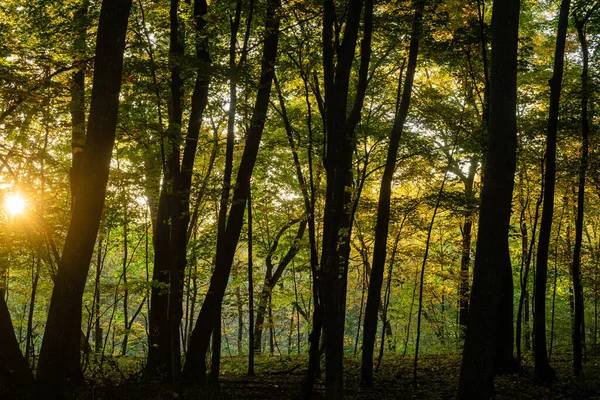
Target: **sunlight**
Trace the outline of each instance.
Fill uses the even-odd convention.
[[[24,212],[27,201],[18,193],[13,193],[5,196],[5,207],[9,214],[12,216],[20,215]]]

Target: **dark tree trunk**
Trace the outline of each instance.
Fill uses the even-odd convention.
[[[152,375],[170,375],[177,390],[179,383],[179,375],[181,368],[181,347],[179,331],[183,314],[183,281],[187,262],[186,255],[190,217],[189,209],[192,174],[203,113],[208,100],[208,88],[210,80],[210,59],[204,34],[206,23],[204,17],[207,12],[207,3],[202,0],[194,1],[194,17],[196,21],[196,51],[199,64],[191,101],[191,110],[182,158],[180,165],[181,119],[181,80],[179,72],[179,64],[183,51],[178,32],[178,1],[174,0],[171,4],[171,97],[169,138],[170,153],[166,163],[159,202],[158,218],[155,243],[155,266],[153,280],[160,282],[152,290],[152,308],[150,314],[150,349],[146,371]],[[167,283],[169,287],[168,293],[164,290]]]
[[[180,168],[178,158],[177,171],[173,183],[174,193],[171,206],[172,223],[170,241],[170,262],[169,321],[171,346],[172,374],[176,388],[179,383],[179,376],[181,369],[181,348],[179,331],[183,314],[183,283],[187,261],[187,249],[188,229],[190,221],[190,196],[194,163],[203,114],[208,102],[208,92],[211,74],[209,70],[211,61],[208,51],[208,40],[205,34],[207,6],[206,0],[194,0],[194,16],[196,32],[196,55],[199,62],[191,102],[191,109]]]
[[[471,254],[472,232],[473,223],[475,216],[475,198],[473,192],[474,181],[479,162],[478,158],[474,157],[470,159],[471,163],[468,174],[463,181],[465,191],[466,211],[462,231],[461,259],[460,272],[459,295],[459,324],[461,328],[461,337],[464,337],[468,320],[469,308],[469,290],[470,286],[469,277],[469,270],[471,262]]]
[[[249,314],[249,325],[248,329],[249,335],[248,346],[248,376],[254,376],[255,373],[254,368],[254,328],[255,324],[254,317],[254,293],[253,270],[253,225],[252,204],[251,187],[248,196],[248,212],[247,216],[248,220],[248,288]]]
[[[205,360],[209,345],[211,335],[215,326],[215,319],[220,309],[228,281],[235,252],[243,224],[245,210],[250,188],[250,180],[256,159],[267,113],[278,45],[279,31],[279,23],[278,10],[280,6],[279,0],[268,0],[267,11],[265,26],[266,37],[264,41],[263,58],[257,98],[246,139],[246,143],[239,168],[224,237],[217,244],[216,262],[210,285],[192,335],[184,368],[184,374],[186,379],[194,381],[204,381],[206,373]]]
[[[385,167],[380,187],[372,266],[370,276],[364,323],[362,349],[361,378],[361,385],[368,387],[373,385],[373,357],[377,328],[378,313],[381,302],[381,293],[387,250],[388,232],[390,215],[391,193],[391,186],[396,165],[398,150],[409,108],[417,62],[423,12],[425,1],[415,0],[416,6],[412,28],[407,70],[406,76],[399,108],[391,132]]]
[[[48,398],[59,396],[64,385],[81,383],[83,379],[80,363],[81,315],[83,293],[100,221],[105,198],[110,163],[115,137],[127,23],[131,6],[131,0],[103,0],[98,29],[94,74],[88,129],[75,198],[71,220],[52,295],[46,328],[42,344],[37,374],[42,394]]]
[[[508,0],[503,2],[495,1],[493,7],[490,103],[489,118],[489,143],[482,188],[479,227],[469,314],[459,382],[458,399],[482,399],[490,397],[493,386],[493,378],[499,358],[509,358],[503,354],[497,354],[500,350],[499,342],[512,343],[512,277],[508,241],[509,225],[516,164],[516,90],[518,33],[520,0]],[[511,333],[509,337],[499,337],[507,331]],[[511,348],[502,350],[508,352],[513,352]]]
[[[153,238],[154,254],[154,266],[152,278],[151,305],[149,312],[149,348],[145,371],[148,377],[165,377],[171,372],[170,353],[170,344],[168,324],[168,294],[169,276],[168,272],[169,255],[165,243],[169,243],[170,231],[168,223],[168,195],[166,191],[166,178],[164,176],[159,199],[156,225]]]
[[[364,36],[361,46],[361,60],[356,94],[353,109],[347,115],[351,66],[354,58],[363,4],[363,0],[350,0],[347,5],[344,35],[338,47],[334,45],[334,28],[336,16],[335,6],[333,0],[325,0],[324,5],[323,34],[323,60],[327,138],[325,166],[327,179],[327,185],[323,224],[323,239],[321,259],[321,276],[320,299],[323,305],[324,342],[326,363],[326,396],[331,399],[343,399],[343,368],[346,276],[350,247],[352,197],[347,188],[352,186],[352,157],[355,146],[355,128],[360,118],[367,82],[367,76],[371,50],[371,43],[373,4],[371,0],[366,1],[364,16]],[[337,61],[334,65],[334,50]]]
[[[154,240],[154,248],[155,258],[154,262],[152,296],[150,319],[149,352],[146,366],[146,373],[150,376],[171,377],[173,372],[177,367],[173,362],[174,357],[172,353],[173,340],[178,341],[178,334],[173,338],[171,334],[169,299],[172,290],[170,264],[172,257],[170,244],[174,221],[173,216],[175,212],[174,205],[175,179],[179,171],[182,112],[182,83],[180,75],[180,66],[184,53],[184,49],[179,31],[179,20],[178,16],[179,0],[170,0],[170,21],[169,48],[170,94],[168,113],[169,118],[166,138],[161,138],[163,170],[163,180],[159,197],[157,221]]]
[[[5,294],[3,288],[0,292],[0,343],[2,343],[2,351],[0,351],[0,388],[5,389],[13,385],[22,386],[31,385],[34,380],[28,364],[21,351],[15,335],[10,315],[5,300]]]
[[[589,54],[586,36],[585,27],[586,21],[576,18],[576,26],[579,40],[583,56],[583,68],[581,76],[581,121],[582,143],[578,190],[577,211],[575,230],[575,238],[572,269],[575,307],[573,333],[574,375],[580,375],[582,371],[582,357],[583,337],[582,337],[584,317],[583,290],[581,280],[581,252],[583,231],[584,211],[585,182],[588,163],[589,131],[588,108],[589,95],[588,90],[588,72]]]
[[[537,252],[535,282],[534,321],[534,336],[533,345],[535,366],[534,371],[534,379],[543,382],[548,382],[554,379],[555,373],[548,361],[546,339],[546,292],[549,249],[554,208],[555,183],[556,175],[556,154],[559,108],[564,64],[564,55],[570,0],[562,0],[561,2],[554,60],[553,76],[550,81],[550,108],[548,122],[546,148],[545,189]]]
[[[72,205],[75,200],[75,194],[77,190],[77,181],[80,171],[85,142],[85,65],[83,61],[86,57],[86,43],[88,4],[88,0],[83,0],[76,11],[73,20],[73,29],[75,36],[73,47],[75,54],[74,61],[80,65],[73,74],[71,82],[71,99],[70,108],[72,128],[72,165],[70,173],[70,181],[72,200]]]

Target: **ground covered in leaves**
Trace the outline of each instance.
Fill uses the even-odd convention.
[[[359,383],[360,359],[355,357],[347,357],[345,361],[346,379],[346,399],[454,399],[460,365],[460,354],[423,356],[419,361],[417,388],[413,387],[413,356],[386,356],[377,372],[375,388],[369,390],[361,389]],[[184,399],[299,399],[300,386],[306,371],[307,360],[306,356],[258,357],[256,361],[256,377],[246,376],[247,362],[245,358],[237,357],[224,358],[222,365],[221,383],[218,389],[205,387],[184,387],[183,395]],[[522,373],[496,378],[494,399],[600,399],[600,355],[588,357],[584,376],[577,378],[572,377],[572,365],[569,353],[555,355],[553,363],[559,379],[550,386],[539,386],[532,382],[533,368],[531,360],[525,360]],[[86,386],[73,390],[70,397],[74,400],[85,399],[124,399],[131,400],[152,399],[159,400],[176,398],[170,386],[159,382],[144,381],[139,372],[140,361],[132,359],[122,360],[103,365],[102,376],[90,369],[91,374],[97,376]],[[31,396],[26,392],[13,393],[0,393],[2,399],[26,399]],[[315,387],[314,399],[325,399],[324,382],[320,380]]]

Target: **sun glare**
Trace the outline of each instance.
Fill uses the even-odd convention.
[[[18,193],[13,193],[5,196],[5,207],[8,213],[12,216],[23,214],[27,201]]]

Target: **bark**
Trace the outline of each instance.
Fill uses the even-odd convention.
[[[195,0],[194,5],[194,14],[196,33],[196,56],[199,62],[191,102],[191,109],[180,168],[178,158],[177,172],[174,178],[174,192],[171,208],[171,218],[172,224],[170,242],[170,265],[169,320],[170,330],[172,369],[173,380],[177,388],[181,366],[181,349],[179,332],[183,313],[183,283],[187,261],[186,257],[187,249],[187,234],[190,221],[190,212],[189,208],[192,177],[199,135],[204,111],[208,102],[208,91],[211,75],[209,70],[211,61],[208,51],[208,41],[205,30],[206,23],[207,4],[206,0]]]
[[[534,319],[534,335],[533,339],[534,361],[534,377],[535,381],[548,382],[555,378],[555,373],[548,361],[546,339],[546,292],[549,248],[554,210],[554,202],[556,171],[556,154],[559,107],[564,65],[564,55],[570,0],[562,0],[561,2],[554,60],[553,76],[550,81],[550,107],[547,132],[546,149],[545,189],[536,263],[535,284]]]
[[[222,240],[218,240],[215,267],[207,294],[203,303],[200,313],[190,340],[190,344],[183,372],[186,379],[194,381],[204,381],[206,373],[205,357],[208,350],[210,339],[223,299],[230,273],[231,267],[243,224],[246,203],[250,189],[250,182],[258,151],[266,117],[269,101],[275,61],[277,53],[279,34],[279,21],[278,10],[280,6],[279,0],[270,0],[267,5],[267,12],[265,24],[265,35],[261,73],[255,105],[246,139],[246,143],[237,176],[225,232]]]
[[[588,165],[589,131],[588,106],[589,97],[588,80],[588,74],[589,54],[585,29],[586,20],[579,20],[577,17],[575,22],[583,57],[583,67],[581,77],[581,121],[582,143],[578,188],[577,213],[575,228],[575,238],[572,269],[575,306],[573,333],[574,375],[580,375],[582,371],[582,350],[584,339],[581,335],[584,331],[583,327],[584,317],[583,290],[581,280],[581,253],[583,234],[584,211],[585,199],[585,184]]]
[[[498,360],[512,357],[512,346],[499,346],[500,342],[512,345],[512,277],[508,241],[509,225],[516,164],[516,89],[518,32],[520,4],[519,0],[510,0],[502,2],[495,1],[493,6],[492,27],[492,42],[489,123],[489,139],[487,159],[484,172],[479,226],[469,316],[459,382],[458,399],[481,399],[490,397],[493,386],[493,378]]]
[[[151,328],[150,349],[146,371],[152,375],[170,375],[178,391],[181,367],[181,341],[179,333],[183,312],[183,283],[187,262],[186,255],[190,217],[189,209],[192,175],[203,113],[208,101],[208,88],[210,80],[210,59],[207,40],[204,33],[206,22],[204,18],[207,12],[207,1],[200,0],[194,1],[194,13],[196,32],[196,55],[199,62],[191,102],[191,109],[182,156],[180,151],[181,133],[181,79],[178,65],[183,52],[178,30],[179,23],[177,15],[178,1],[173,0],[171,4],[171,100],[169,128],[170,152],[166,165],[159,203],[157,230],[157,238],[155,242],[155,262],[154,279],[160,283],[152,291]],[[165,284],[169,284],[169,291],[165,291]],[[154,323],[152,318],[153,312],[155,316]]]
[[[390,135],[390,140],[385,167],[380,187],[372,265],[369,282],[367,301],[365,311],[362,350],[361,377],[361,386],[373,386],[373,357],[377,328],[378,313],[381,302],[381,294],[387,249],[388,233],[390,214],[391,194],[391,187],[396,164],[399,146],[409,109],[418,54],[424,5],[425,1],[415,0],[416,9],[414,13],[406,76],[399,108]]]
[[[70,107],[72,130],[72,166],[70,172],[70,181],[72,200],[72,205],[75,200],[74,194],[77,190],[77,178],[80,171],[85,142],[85,65],[81,62],[85,60],[86,47],[88,0],[83,0],[75,13],[73,23],[75,38],[73,44],[75,54],[74,61],[78,66],[72,75],[71,86],[71,100]]]
[[[254,376],[255,373],[254,368],[254,329],[255,325],[254,316],[254,293],[253,270],[253,224],[252,203],[251,188],[248,197],[248,212],[247,216],[248,220],[248,286],[249,316],[249,325],[248,329],[249,335],[248,341],[249,345],[248,354],[248,376]]]
[[[325,0],[324,5],[323,34],[323,60],[326,120],[326,155],[325,164],[327,183],[323,229],[323,239],[321,259],[321,279],[320,296],[323,303],[324,341],[326,364],[326,397],[333,399],[343,399],[343,363],[346,278],[350,246],[352,196],[347,188],[352,187],[352,157],[355,146],[355,128],[360,118],[367,82],[367,75],[371,49],[371,40],[373,5],[371,0],[366,0],[364,16],[364,37],[361,44],[361,60],[356,94],[353,109],[347,114],[351,66],[354,58],[363,4],[362,0],[350,0],[347,5],[344,35],[339,46],[334,46],[334,21],[336,17],[335,5],[332,0]],[[334,65],[334,49],[336,58]]]
[[[472,229],[475,215],[475,200],[473,190],[475,175],[477,171],[479,161],[477,157],[470,158],[471,163],[468,174],[463,180],[466,205],[466,212],[462,230],[461,262],[460,269],[459,300],[459,324],[462,330],[460,335],[463,337],[467,326],[469,310],[469,289],[470,285],[469,278],[469,270],[471,262],[471,253]]]
[[[163,180],[159,197],[157,221],[155,233],[154,248],[155,258],[154,263],[152,296],[150,319],[149,354],[147,359],[146,370],[147,375],[152,377],[159,376],[166,378],[173,376],[173,370],[178,367],[173,364],[174,358],[172,352],[173,341],[178,341],[178,335],[172,336],[169,302],[172,289],[170,262],[172,257],[170,244],[174,221],[171,217],[176,213],[174,208],[175,176],[179,173],[182,112],[182,82],[180,74],[180,66],[184,53],[184,47],[180,36],[178,12],[179,8],[179,0],[171,0],[169,13],[170,21],[169,46],[170,96],[168,111],[168,127],[165,138],[161,138],[163,169]]]
[[[83,379],[80,366],[80,345],[82,297],[97,234],[105,198],[110,162],[115,138],[126,31],[132,0],[105,0],[102,4],[98,29],[93,84],[87,135],[78,180],[79,186],[75,195],[72,216],[57,274],[41,350],[37,374],[42,393],[48,398],[59,396],[64,385],[81,383]]]
[[[2,343],[2,351],[0,351],[0,388],[5,389],[12,385],[21,386],[27,386],[32,384],[34,380],[28,364],[21,351],[16,337],[14,331],[10,315],[5,299],[4,288],[0,292],[0,343]]]

